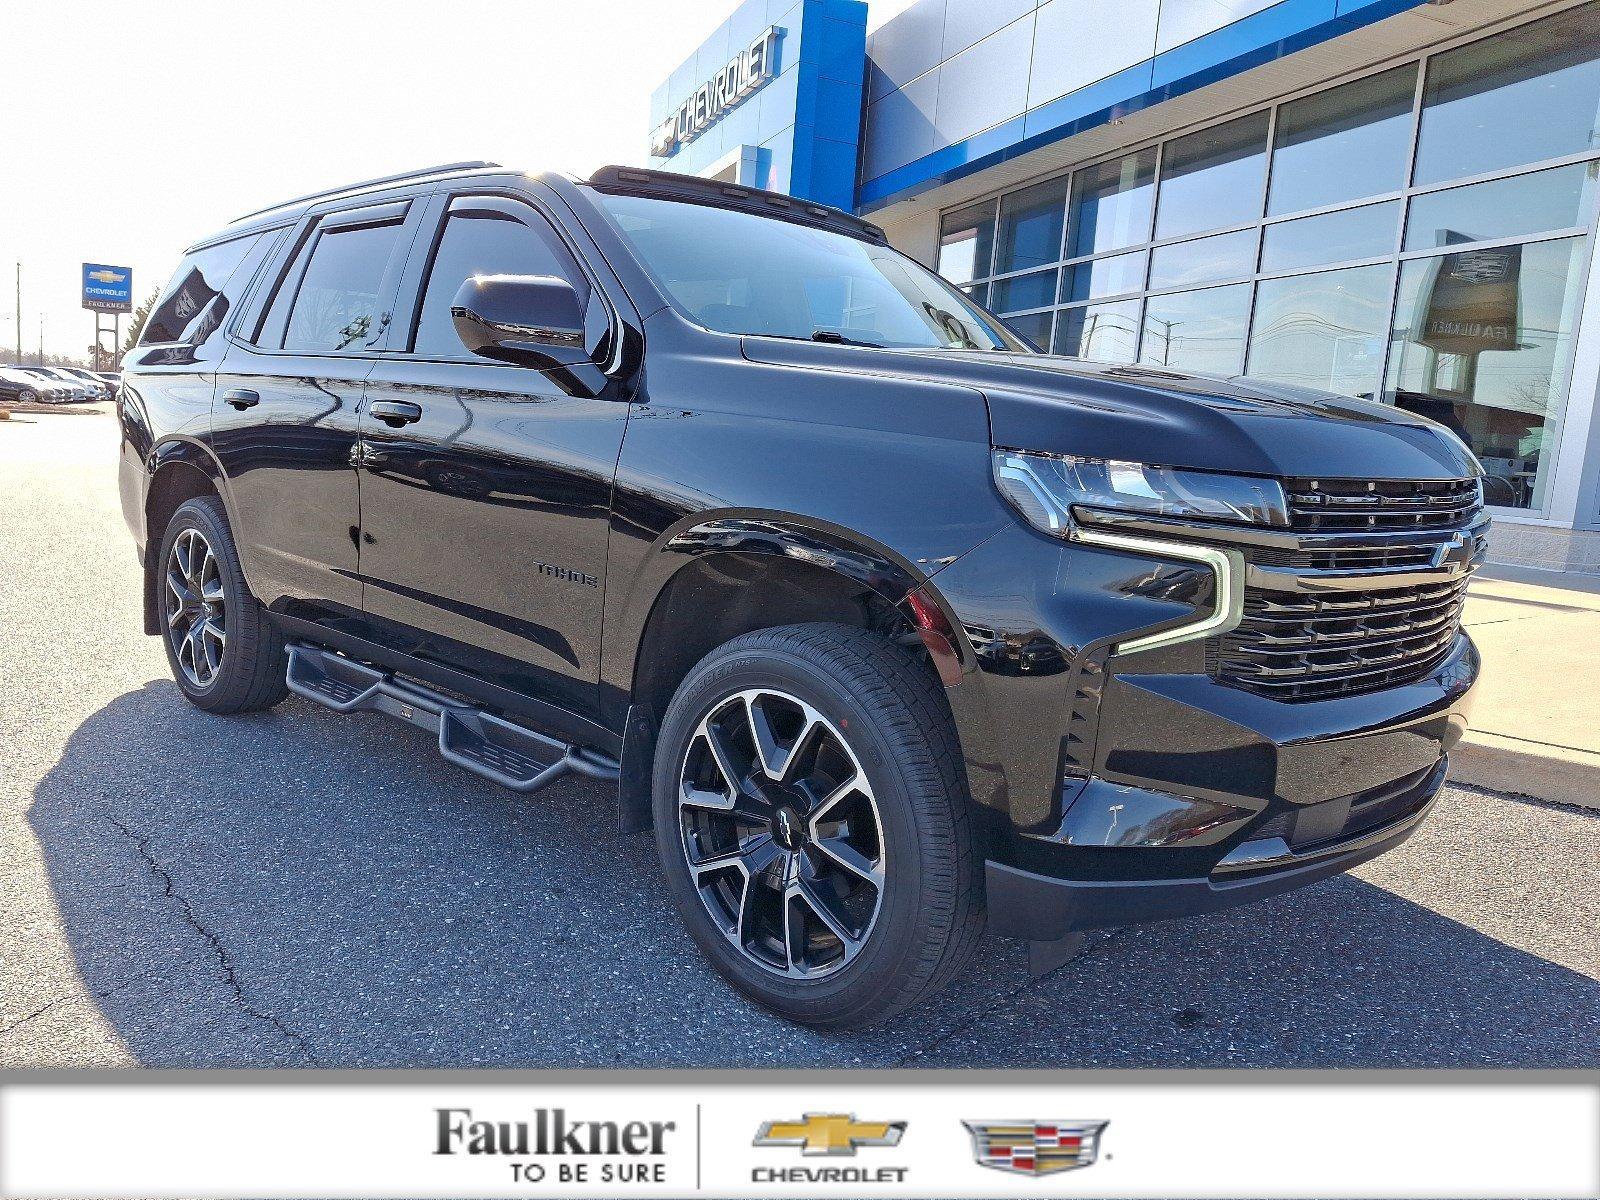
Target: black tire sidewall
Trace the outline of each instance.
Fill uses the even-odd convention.
[[[261,642],[263,615],[245,580],[237,551],[220,499],[206,495],[186,502],[175,511],[163,536],[156,581],[158,599],[157,610],[160,635],[175,682],[191,702],[208,711],[235,712],[251,706],[249,700],[257,686],[256,673],[275,670],[274,664],[260,662],[256,649]],[[204,687],[193,684],[182,671],[171,637],[166,608],[165,579],[176,539],[186,529],[197,529],[206,539],[218,561],[227,621],[227,641],[217,675]]]
[[[928,907],[940,902],[927,894],[919,824],[928,817],[914,806],[900,764],[901,750],[885,735],[878,718],[847,685],[818,664],[780,650],[732,647],[713,653],[687,677],[668,710],[658,742],[652,789],[657,847],[669,887],[692,936],[717,969],[737,987],[786,1016],[805,1023],[840,1023],[844,1013],[875,1008],[874,999],[896,989],[927,934]],[[843,731],[867,775],[877,802],[887,856],[885,888],[875,927],[853,961],[815,980],[786,979],[754,964],[726,938],[708,914],[690,876],[682,844],[676,801],[681,765],[691,737],[704,715],[734,692],[769,687],[803,699]]]

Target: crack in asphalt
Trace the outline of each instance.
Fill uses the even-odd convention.
[[[74,998],[73,993],[56,997],[40,1008],[7,1024],[0,1028],[0,1036],[4,1036],[16,1029],[42,1016],[60,1004]]]
[[[248,1015],[271,1026],[288,1042],[296,1047],[313,1066],[323,1066],[304,1038],[289,1028],[277,1016],[256,1008],[246,999],[230,954],[217,935],[200,921],[187,897],[176,891],[172,876],[150,852],[148,836],[137,833],[115,817],[105,814],[106,821],[135,843],[136,852],[152,873],[163,883],[165,896],[176,902],[186,923],[207,942],[218,960],[222,973],[223,981],[232,993],[236,1003]]]
[[[891,1065],[896,1068],[909,1066],[921,1057],[936,1051],[946,1043],[993,1014],[1011,1007],[1014,1001],[1064,969],[1086,959],[1100,948],[1115,940],[1122,931],[1118,930],[1085,945],[1081,951],[1051,970],[1037,977],[1030,976],[1026,982],[997,998],[990,1004],[972,1011],[970,1015],[924,1045],[903,1056]]]

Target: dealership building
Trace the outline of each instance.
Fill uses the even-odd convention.
[[[1495,522],[1491,559],[1547,569],[1600,574],[1600,267],[1593,252],[1600,162],[1600,3],[1452,0],[920,0],[869,34],[868,5],[854,0],[746,0],[651,97],[650,165],[793,194],[858,212],[882,226],[895,245],[963,286],[1026,337],[1058,354],[1264,378],[1397,404],[1448,424],[1478,453]]]

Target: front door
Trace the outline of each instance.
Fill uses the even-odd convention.
[[[367,381],[360,426],[361,558],[365,609],[375,637],[391,647],[582,715],[595,713],[611,483],[629,409],[614,398],[573,397],[541,371],[489,361],[467,353],[455,331],[449,305],[463,281],[474,274],[542,275],[568,279],[595,313],[596,343],[610,336],[603,303],[567,243],[533,206],[504,196],[470,195],[440,200],[431,252],[416,273],[420,296],[405,349],[386,354]]]

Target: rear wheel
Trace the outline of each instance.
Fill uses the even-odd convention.
[[[263,607],[248,590],[221,502],[212,495],[188,500],[174,514],[164,534],[158,570],[160,629],[175,681],[190,702],[212,713],[235,713],[270,708],[285,697],[287,657],[281,633],[267,620]]]
[[[981,880],[972,846],[955,732],[937,682],[923,664],[887,640],[857,628],[802,624],[744,635],[713,652],[692,671],[669,707],[658,744],[654,783],[655,827],[660,857],[681,916],[712,964],[745,994],[791,1019],[821,1028],[848,1028],[886,1019],[940,989],[970,957],[982,928]]]

